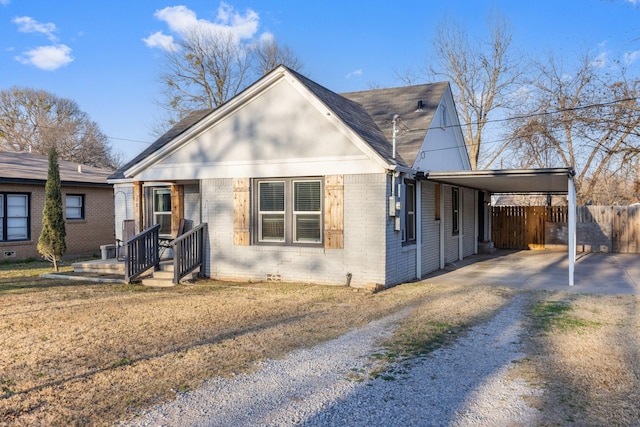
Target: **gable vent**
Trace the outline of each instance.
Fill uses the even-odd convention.
[[[423,100],[418,100],[417,103],[417,107],[416,112],[422,112],[423,110],[424,104]]]

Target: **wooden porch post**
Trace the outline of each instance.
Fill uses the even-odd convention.
[[[178,234],[180,221],[184,216],[184,185],[171,184],[171,232],[172,238],[176,238]]]
[[[143,181],[133,181],[133,218],[135,222],[135,233],[137,234],[141,232],[144,227],[144,204]]]

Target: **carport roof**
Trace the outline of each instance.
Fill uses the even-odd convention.
[[[542,193],[567,194],[568,190],[568,180],[575,175],[573,168],[547,168],[542,169],[487,170],[444,172],[425,172],[425,178],[429,180],[456,186],[460,186],[495,193],[515,193],[519,194]]]

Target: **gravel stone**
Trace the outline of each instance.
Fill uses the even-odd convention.
[[[377,351],[376,342],[391,335],[398,323],[410,313],[408,309],[353,330],[339,338],[308,349],[301,349],[280,360],[271,360],[260,364],[256,372],[228,378],[212,378],[197,390],[179,395],[176,400],[150,408],[129,423],[118,423],[129,426],[350,426],[505,426],[529,425],[535,422],[538,410],[527,406],[526,396],[538,396],[543,392],[508,374],[513,364],[523,357],[520,341],[523,313],[528,301],[525,294],[517,296],[490,321],[472,328],[451,344],[422,357],[398,363],[390,367],[388,374],[362,381],[353,381],[354,375],[365,379],[372,368],[369,356]]]

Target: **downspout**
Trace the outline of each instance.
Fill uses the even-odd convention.
[[[473,190],[474,192],[474,254],[478,255],[478,250],[479,228],[479,218],[478,211],[479,207],[478,204],[479,200],[478,195],[478,190]]]
[[[397,123],[398,118],[399,120],[399,116],[400,115],[396,114],[393,117],[392,122],[393,126],[392,135],[392,157],[395,161],[396,157],[396,143]]]
[[[396,178],[400,176],[400,172],[398,169],[397,161],[393,168],[391,190],[391,194],[389,198],[389,216],[396,218],[394,228],[396,231],[400,231],[398,213],[396,208],[397,204],[396,185]],[[392,142],[393,149],[392,153],[392,157],[395,163],[396,157],[396,134],[397,132],[396,123],[399,117],[397,114],[395,114],[392,121],[393,125]]]
[[[463,204],[464,196],[464,189],[460,187],[458,193],[458,254],[458,259],[463,261],[464,255],[464,230],[463,226],[464,222],[464,208]]]
[[[445,199],[444,194],[445,193],[444,184],[442,184],[440,194],[440,269],[445,269],[445,212],[444,203]]]
[[[415,201],[416,229],[416,277],[419,281],[422,277],[422,267],[421,263],[422,245],[422,221],[421,196],[422,183],[419,179],[416,182],[416,194]]]
[[[396,158],[396,137],[397,129],[396,125],[399,115],[395,114],[392,120],[393,127],[392,134],[392,158],[395,162]],[[392,173],[392,181],[391,196],[393,200],[393,208],[390,207],[390,212],[391,210],[395,211],[395,201],[396,203],[395,194],[395,173]]]

